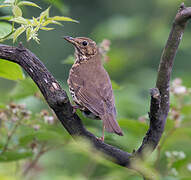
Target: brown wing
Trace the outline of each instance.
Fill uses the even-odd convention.
[[[79,100],[80,98],[80,100],[85,107],[92,112],[97,116],[103,115],[105,113],[104,110],[104,105],[102,100],[97,93],[96,94],[95,88],[91,87],[93,88],[89,87],[88,89],[84,87],[81,87],[77,94],[76,95]]]
[[[104,107],[105,111],[104,115],[101,115],[101,118],[103,121],[104,126],[107,132],[113,132],[121,136],[123,135],[121,128],[119,126],[117,121],[116,120],[116,111],[114,97],[112,87],[108,74],[106,74],[106,75],[108,79],[107,83],[101,86],[102,87],[98,92],[104,101]]]
[[[99,88],[99,92],[95,87],[90,88],[90,86],[88,89],[84,88],[80,88],[80,89],[77,94],[77,98],[80,99],[85,107],[98,116],[103,120],[104,128],[105,126],[106,131],[111,132],[113,132],[119,135],[123,135],[123,134],[116,120],[116,114],[115,105],[114,105],[112,89],[109,88],[108,90],[106,87],[108,93],[105,94],[105,96],[101,96],[101,94],[106,90],[103,88]]]
[[[83,78],[79,78],[81,77],[73,74],[71,76],[70,74],[70,79],[68,81],[69,86],[75,91],[75,95],[78,101],[79,101],[78,103],[85,107],[92,112],[97,116],[104,114],[104,110],[103,103],[99,96],[96,92],[95,90],[95,86],[92,86],[91,83],[88,82],[83,80]],[[85,76],[81,76],[83,77],[85,78]]]
[[[92,83],[84,84],[85,86],[80,88],[77,94],[76,95],[78,99],[82,102],[84,106],[96,115],[100,117],[103,121],[106,131],[111,132],[113,132],[119,135],[123,135],[121,130],[116,120],[116,111],[115,106],[113,93],[111,83],[106,74],[106,79],[102,82],[104,77],[98,82]]]

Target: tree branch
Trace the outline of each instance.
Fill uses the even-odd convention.
[[[73,114],[73,110],[66,93],[47,69],[37,57],[31,52],[25,48],[21,45],[18,47],[13,47],[5,45],[0,45],[0,58],[17,63],[25,70],[34,81],[37,85],[45,98],[48,104],[54,111],[62,124],[71,136],[75,138],[79,136],[84,137],[89,140],[93,144],[96,149],[100,151],[106,155],[116,163],[122,166],[130,167],[130,162],[136,157],[141,155],[143,151],[149,147],[154,150],[158,144],[162,134],[164,130],[165,124],[169,109],[169,89],[170,77],[172,69],[173,63],[179,43],[181,39],[188,20],[191,16],[191,7],[186,8],[183,3],[181,6],[175,18],[169,38],[163,51],[159,66],[157,80],[156,84],[156,88],[151,89],[151,100],[149,117],[150,119],[150,124],[149,129],[146,134],[140,147],[135,153],[131,154],[105,143],[98,139],[91,133],[86,130],[77,114]]]
[[[153,150],[155,149],[159,142],[165,126],[167,117],[168,116],[170,100],[169,101],[170,79],[174,60],[178,47],[183,35],[186,25],[188,21],[191,17],[191,7],[185,7],[184,3],[182,3],[175,17],[170,34],[165,47],[162,54],[159,65],[157,78],[156,85],[156,90],[153,89],[155,92],[158,97],[157,96],[154,100],[152,97],[152,91],[151,94],[151,103],[149,116],[150,118],[150,126],[144,139],[141,146],[140,147],[137,152],[142,153],[145,148],[149,145]],[[156,92],[157,90],[158,88],[158,92]],[[158,106],[158,111],[157,109]]]

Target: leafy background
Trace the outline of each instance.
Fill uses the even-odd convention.
[[[87,36],[99,43],[108,38],[111,42],[110,50],[107,54],[110,60],[104,65],[112,78],[118,114],[118,121],[124,132],[124,137],[106,133],[106,142],[131,152],[139,146],[148,126],[148,120],[147,113],[149,109],[149,89],[155,86],[156,75],[161,53],[168,36],[173,20],[181,1],[167,0],[149,0],[145,1],[133,0],[106,0],[82,1],[42,0],[33,2],[38,4],[42,9],[26,6],[21,8],[24,18],[38,17],[41,12],[51,6],[50,16],[67,16],[79,21],[81,23],[63,22],[63,26],[51,25],[56,30],[48,31],[39,31],[40,44],[33,41],[27,41],[24,33],[20,35],[14,45],[22,40],[24,46],[28,48],[39,57],[68,93],[68,88],[66,82],[71,65],[69,60],[74,51],[70,44],[63,40],[63,36]],[[115,180],[120,179],[137,180],[142,179],[140,174],[114,164],[104,159],[99,154],[92,151],[88,143],[83,140],[78,143],[74,142],[60,124],[45,102],[38,89],[31,80],[17,65],[1,60],[0,65],[0,116],[0,179],[4,180],[27,179],[40,179],[44,180],[55,179],[81,180],[92,179]],[[139,171],[152,179],[173,180],[189,180],[191,176],[191,130],[190,125],[191,109],[190,86],[190,68],[191,64],[189,60],[191,56],[190,45],[191,35],[190,31],[191,25],[188,24],[175,61],[172,79],[171,100],[171,110],[167,122],[166,129],[159,146],[145,163],[137,162],[134,165]],[[101,122],[86,119],[78,112],[87,128],[97,136],[101,136]],[[0,20],[0,38],[10,33],[12,28],[11,22]],[[10,15],[12,10],[8,7],[0,8],[0,17]],[[13,39],[2,41],[6,44],[13,45]],[[187,6],[191,5],[190,1],[185,1]],[[15,22],[15,28],[20,27]]]

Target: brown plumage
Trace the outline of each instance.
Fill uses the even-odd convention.
[[[65,37],[66,40],[74,45],[75,49],[75,56],[76,60],[71,69],[69,74],[68,83],[70,90],[72,96],[74,101],[84,113],[90,117],[96,118],[100,118],[103,122],[103,128],[105,128],[107,132],[115,133],[122,136],[123,134],[116,120],[116,112],[113,92],[111,82],[108,74],[105,70],[102,64],[101,60],[101,56],[98,48],[95,42],[88,38],[82,37],[73,38],[71,37]]]

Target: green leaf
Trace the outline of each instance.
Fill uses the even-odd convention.
[[[47,26],[49,24],[55,24],[63,26],[62,25],[62,24],[56,21],[52,20],[48,19],[50,20],[45,20],[47,21],[43,22],[42,26]]]
[[[57,142],[62,142],[63,138],[63,136],[55,132],[51,131],[43,130],[39,130],[24,136],[19,139],[19,144],[23,146],[27,145],[29,143],[35,139],[39,141],[46,141],[51,142],[55,143],[53,142],[59,143]]]
[[[42,27],[39,29],[49,31],[55,29],[53,28]]]
[[[8,20],[8,21],[14,17],[12,16],[2,16],[1,15],[0,20]]]
[[[39,23],[37,19],[33,17],[32,24],[34,26],[40,25],[39,24]]]
[[[4,38],[6,36],[12,32],[12,28],[11,24],[4,22],[0,22],[0,28],[1,26],[0,31],[0,39]]]
[[[32,26],[32,20],[28,19],[24,19],[27,21],[27,26]]]
[[[36,7],[41,9],[42,8],[33,2],[27,1],[21,1],[16,5],[20,6],[24,6],[22,5],[27,6],[31,6]]]
[[[8,21],[12,21],[15,22],[19,24],[22,24],[27,25],[28,24],[27,20],[22,17],[18,17],[16,18],[11,19]]]
[[[22,80],[24,79],[24,75],[21,68],[20,67],[20,66],[12,62],[6,61],[2,59],[0,59],[0,77],[1,77],[12,80],[20,80],[18,79]]]
[[[59,16],[55,16],[50,18],[53,20],[58,21],[67,21],[79,23],[80,22],[69,17]]]
[[[26,33],[27,41],[29,41],[31,37],[32,28],[28,27],[26,30]]]
[[[6,107],[6,105],[1,103],[0,102],[0,107],[1,109],[5,109]],[[2,148],[1,145],[0,143],[0,148]]]
[[[137,136],[142,136],[146,131],[148,126],[147,124],[136,120],[128,119],[121,119],[118,121],[120,126],[127,129],[127,131],[132,133]]]
[[[27,97],[33,95],[37,92],[38,92],[38,89],[36,85],[32,80],[31,78],[27,78],[23,80],[18,82],[16,86],[11,93],[10,96],[14,98],[15,99],[19,99]]]
[[[19,160],[31,157],[33,154],[33,153],[28,151],[28,152],[25,150],[20,149],[18,152],[18,150],[16,151],[4,152],[4,153],[0,155],[0,162],[4,162],[13,161]]]
[[[13,42],[17,41],[15,40],[27,29],[23,26],[19,27],[14,33]]]
[[[2,5],[0,5],[0,8],[6,7],[10,7],[12,5],[6,4]]]
[[[35,27],[33,31],[34,31],[34,33],[38,32],[39,28],[40,30],[40,25],[39,25]]]
[[[63,63],[61,64],[73,64],[75,61],[74,56],[70,55],[69,56],[61,62]]]
[[[50,7],[48,8],[40,14],[40,23],[42,23],[45,18],[49,18],[49,13]]]
[[[113,90],[119,90],[121,88],[115,81],[111,80]]]
[[[12,11],[14,16],[17,17],[21,17],[22,15],[22,10],[17,6],[13,6],[13,7]]]
[[[37,33],[40,28],[40,25],[38,25],[34,30],[32,27],[27,29],[26,34],[27,38],[27,42],[28,41],[32,39],[36,41],[38,43],[40,43],[40,39],[38,37],[38,33]]]

